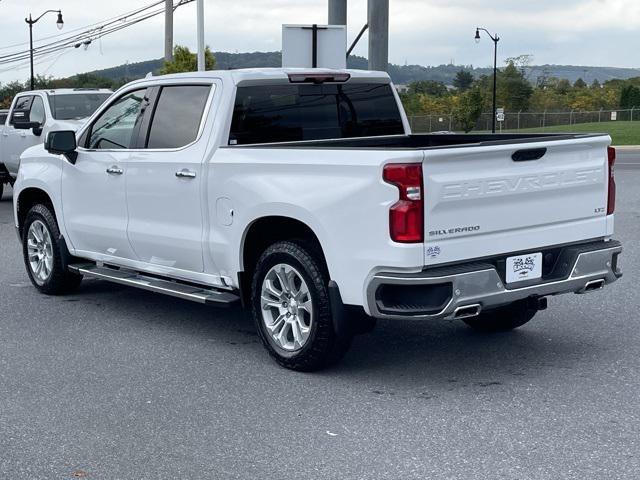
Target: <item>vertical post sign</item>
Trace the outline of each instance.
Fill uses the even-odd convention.
[[[505,120],[505,109],[503,108],[497,108],[496,111],[496,119],[498,123],[499,121],[500,127],[500,131],[502,131],[503,123]]]
[[[346,69],[346,48],[347,42],[346,27],[342,25],[282,25],[282,68],[319,68]]]

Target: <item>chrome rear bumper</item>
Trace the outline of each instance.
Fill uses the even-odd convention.
[[[434,319],[461,318],[456,312],[478,312],[526,298],[536,298],[573,292],[579,294],[601,289],[606,285],[615,281],[622,276],[617,265],[617,258],[623,249],[619,242],[610,241],[582,246],[571,246],[571,263],[567,263],[564,276],[546,281],[543,279],[534,284],[518,287],[506,286],[494,265],[477,263],[452,267],[448,269],[441,268],[423,271],[417,274],[380,273],[372,276],[366,291],[369,312],[372,316],[380,318],[415,319]],[[382,286],[422,286],[427,293],[429,288],[440,289],[447,288],[450,294],[439,294],[437,301],[442,303],[432,309],[421,311],[414,305],[408,305],[404,311],[395,304],[391,309],[384,302],[380,294]]]

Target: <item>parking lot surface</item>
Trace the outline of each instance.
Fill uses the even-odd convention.
[[[625,244],[621,264],[626,276],[608,289],[584,296],[568,295],[551,299],[549,308],[516,332],[493,335],[476,334],[459,321],[418,322],[381,320],[373,334],[358,337],[340,366],[311,375],[284,370],[272,362],[258,341],[251,321],[238,310],[221,310],[94,280],[85,281],[77,294],[61,297],[40,296],[28,282],[12,220],[10,190],[0,204],[0,479],[61,479],[81,476],[91,479],[152,479],[187,478],[262,479],[344,478],[381,479],[484,479],[638,478],[640,463],[640,296],[637,282],[640,265],[640,169],[619,170],[615,236]]]

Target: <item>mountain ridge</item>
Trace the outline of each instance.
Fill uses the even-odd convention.
[[[640,77],[640,68],[604,67],[561,65],[538,65],[525,67],[525,74],[533,84],[541,76],[565,78],[573,83],[580,77],[587,83],[597,80],[601,83],[608,80]],[[389,64],[388,72],[395,84],[406,84],[413,81],[430,80],[439,81],[451,86],[456,73],[461,69],[469,70],[477,77],[491,74],[493,69],[486,67],[474,67],[470,65],[443,65],[433,66]],[[277,67],[281,66],[281,52],[245,52],[241,53],[219,52],[214,52],[216,59],[216,69],[222,70],[244,68]],[[88,73],[115,80],[125,78],[129,80],[143,77],[150,72],[156,73],[162,66],[163,59],[154,59],[145,61],[125,64],[99,70],[95,70]],[[367,59],[359,56],[351,56],[348,61],[348,68],[361,69],[367,69]]]

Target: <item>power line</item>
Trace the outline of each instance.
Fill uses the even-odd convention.
[[[135,16],[165,2],[161,0],[132,12],[92,25],[97,25],[76,35],[70,36],[57,41],[34,48],[34,58],[54,53],[69,48],[77,48],[83,44],[92,42],[110,34],[129,27],[158,15],[164,12],[164,7],[147,12],[140,16]],[[2,56],[0,56],[0,65],[8,64],[25,60],[30,57],[30,51],[27,50]],[[174,10],[180,6],[193,2],[195,0],[181,0],[174,6]]]
[[[80,27],[57,34],[41,38],[33,43],[43,42],[43,41],[64,36],[70,33],[78,31],[87,29],[91,27],[116,20],[116,21],[122,19],[123,17],[127,17],[131,16],[158,5],[163,2],[158,1],[153,4],[130,11],[107,19],[102,21]],[[21,42],[19,43],[13,44],[1,47],[0,46],[0,50],[5,50],[10,48],[17,47],[30,44],[27,42]]]

